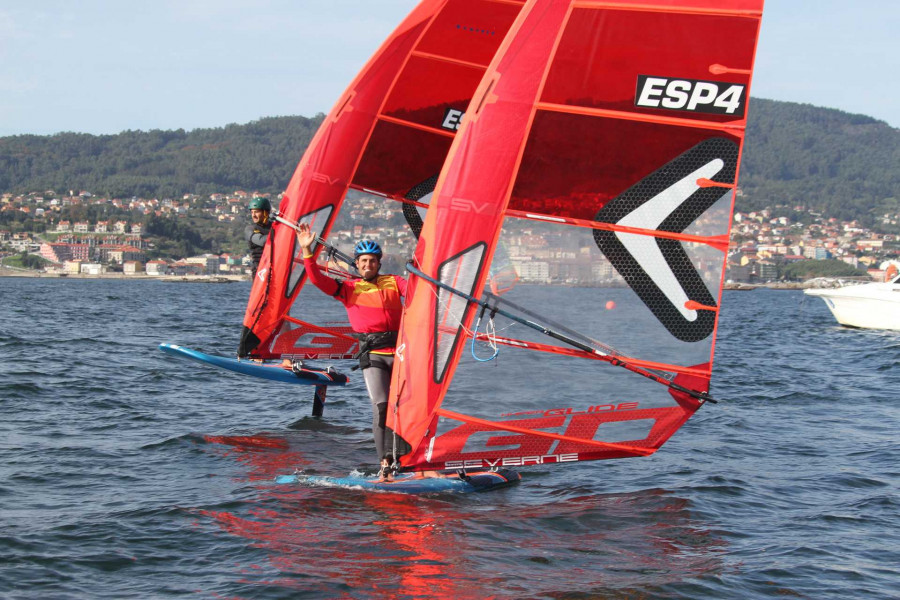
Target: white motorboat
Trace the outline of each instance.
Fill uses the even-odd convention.
[[[804,289],[805,294],[822,298],[840,325],[852,327],[894,330],[900,331],[900,274],[888,282],[877,282],[826,289],[820,288]]]

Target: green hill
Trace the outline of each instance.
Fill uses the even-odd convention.
[[[275,193],[284,189],[301,155],[324,117],[272,117],[247,124],[189,131],[127,131],[117,135],[63,133],[50,136],[23,135],[0,138],[0,191],[16,193],[47,190],[86,190],[110,197],[177,197],[187,193],[207,194],[241,189]],[[738,210],[754,210],[775,205],[803,205],[829,216],[873,225],[879,215],[900,210],[900,131],[870,117],[808,105],[752,98],[741,172],[742,197],[738,199]]]
[[[900,213],[900,131],[870,117],[802,104],[775,101],[753,98],[751,103],[739,184],[746,194],[737,200],[742,210],[753,210],[780,204],[801,205],[844,220],[859,219],[870,226],[876,217],[887,212]]]
[[[126,131],[116,135],[100,135],[62,133],[50,136],[23,135],[0,138],[0,191],[19,193],[28,191],[59,190],[87,190],[94,194],[109,197],[179,197],[185,193],[207,194],[241,189],[275,192],[283,190],[303,152],[323,119],[322,114],[314,118],[296,117],[272,117],[242,125],[232,124],[222,128],[166,131]]]

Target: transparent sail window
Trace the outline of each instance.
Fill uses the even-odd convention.
[[[491,273],[504,274],[504,285],[497,285],[500,299],[527,310],[527,319],[546,325],[559,325],[569,331],[598,342],[594,347],[609,346],[629,357],[659,363],[688,367],[710,362],[712,349],[712,334],[692,342],[675,337],[651,308],[629,285],[625,278],[599,248],[590,228],[508,217],[504,222],[499,242],[504,252],[496,254],[490,268]],[[725,256],[722,251],[705,244],[674,241],[683,249],[685,259],[677,267],[691,270],[702,280],[712,297],[718,300]],[[500,336],[533,341],[545,344],[563,345],[544,334],[510,322],[503,323],[498,316],[496,324]],[[707,222],[706,226],[721,232],[728,224]],[[651,262],[654,257],[639,256],[637,261]]]
[[[313,232],[320,237],[328,223],[333,211],[333,205],[328,205],[318,210],[303,216],[298,221],[299,224],[308,224]],[[297,285],[301,279],[304,272],[302,254],[302,250],[297,242],[296,238],[294,238],[292,247],[293,265],[286,293],[286,297],[291,297],[294,293]]]
[[[439,384],[445,376],[447,363],[462,335],[461,324],[468,306],[468,301],[458,295],[443,289],[437,290],[438,304],[435,316],[435,342],[434,378]],[[486,247],[482,242],[444,262],[438,270],[438,280],[454,289],[471,295],[474,290]]]

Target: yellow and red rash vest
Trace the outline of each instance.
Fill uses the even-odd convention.
[[[399,330],[402,310],[402,298],[406,295],[407,279],[396,275],[380,275],[372,282],[359,278],[338,281],[323,274],[312,258],[304,258],[304,266],[310,282],[324,292],[336,298],[346,307],[351,328],[358,333],[375,333]],[[371,351],[376,354],[394,354],[394,347],[389,347]]]

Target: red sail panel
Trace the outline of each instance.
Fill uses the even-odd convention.
[[[597,395],[580,403],[558,401],[554,393],[516,399],[521,409],[500,415],[491,412],[492,404],[453,391],[451,385],[478,306],[424,278],[414,277],[401,329],[398,368],[394,371],[389,425],[409,448],[400,463],[409,470],[563,462],[645,455],[657,450],[699,407],[708,391],[725,260],[722,241],[729,232],[762,0],[603,1],[533,0],[526,5],[481,83],[438,180],[416,252],[417,266],[427,277],[474,297],[481,297],[498,240],[515,250],[511,265],[546,266],[544,276],[535,268],[524,279],[544,282],[543,287],[519,286],[507,296],[523,296],[525,315],[551,314],[563,305],[579,306],[580,321],[565,323],[568,330],[583,330],[587,324],[603,332],[603,343],[589,344],[611,364],[625,367],[597,372]],[[537,339],[514,341],[513,378],[537,351],[548,361],[572,360]],[[569,291],[554,285],[610,281],[605,295]],[[617,308],[616,319],[595,323],[604,306]],[[466,363],[466,377],[498,377],[495,371],[479,374]]]
[[[322,238],[327,237],[341,211],[348,188],[364,190],[400,200],[425,182],[436,179],[462,115],[490,60],[523,3],[504,0],[423,0],[383,44],[342,96],[319,129],[295,171],[278,208],[283,217],[293,222],[307,222]],[[244,328],[239,353],[263,358],[312,354],[309,347],[294,347],[291,340],[303,338],[285,318],[305,281],[293,230],[277,223],[263,254],[244,317]]]

